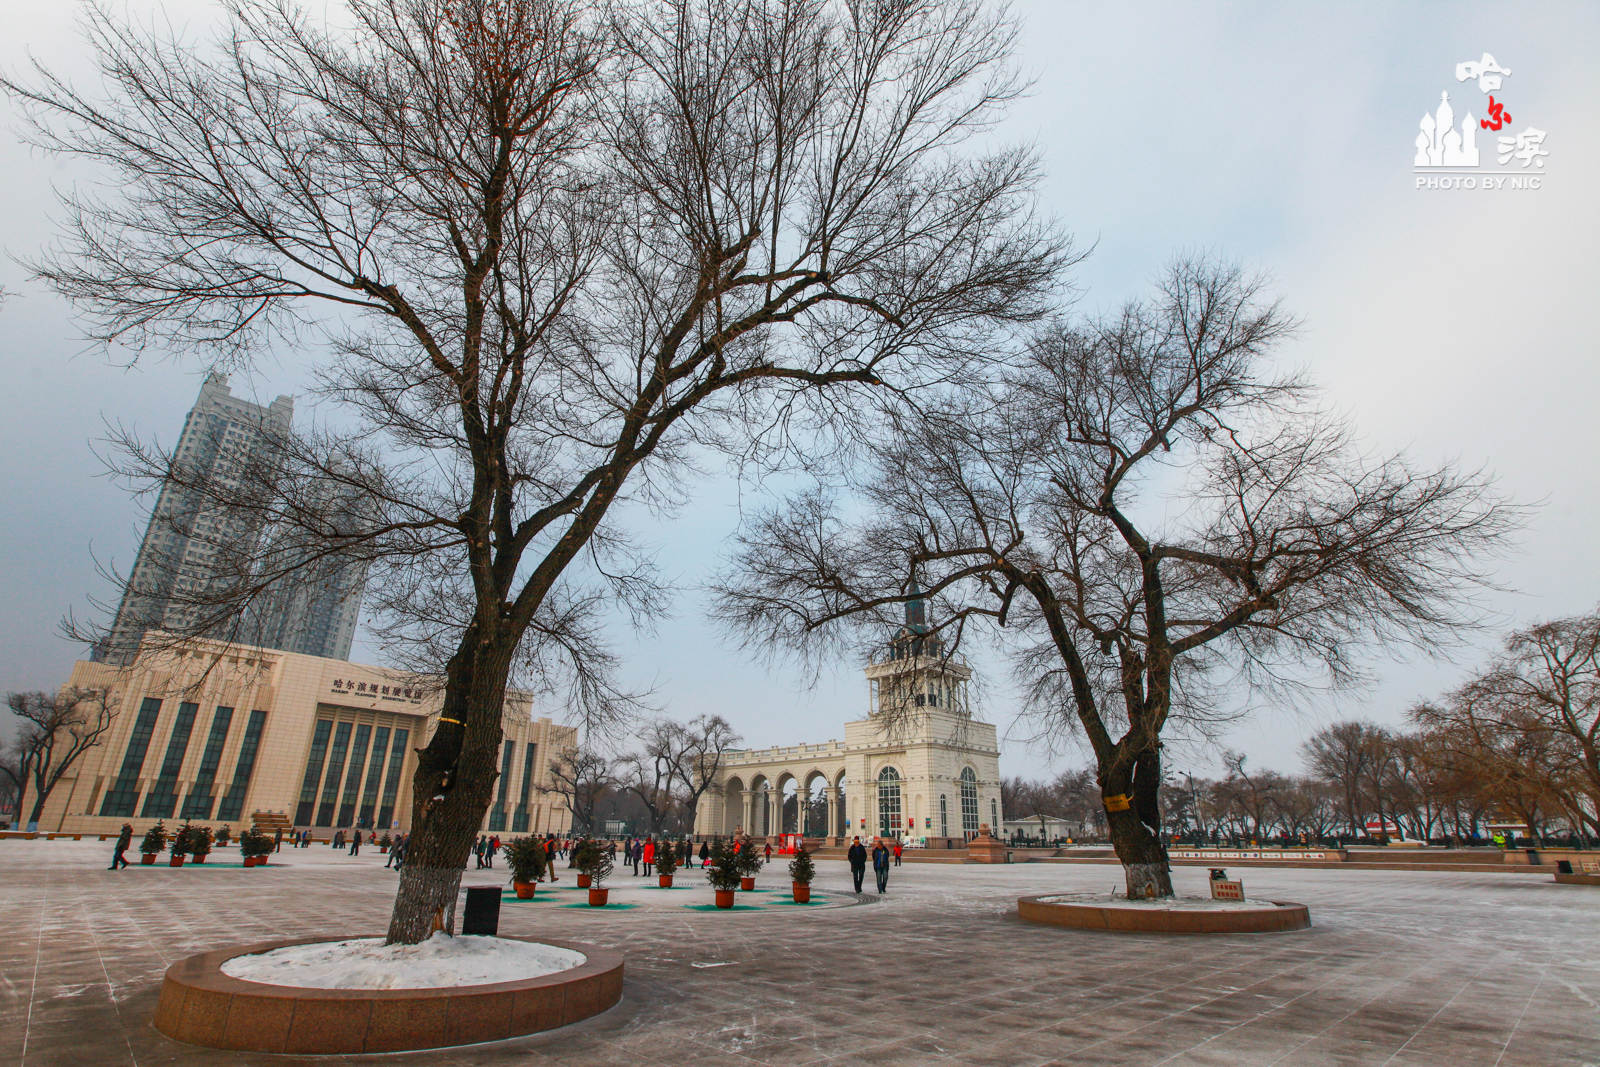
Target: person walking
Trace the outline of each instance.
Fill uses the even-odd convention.
[[[769,863],[770,864],[773,852],[772,846],[770,842],[765,845],[764,852],[764,862]]]
[[[281,845],[283,837],[283,831],[281,827],[275,830],[274,845],[274,851],[275,853],[281,850]]]
[[[394,868],[397,872],[401,870],[409,840],[409,835],[403,835],[397,838],[396,844],[391,851],[394,862]]]
[[[863,883],[867,858],[867,852],[860,840],[859,836],[854,836],[852,844],[847,852],[847,856],[854,884],[854,892],[861,893]]]
[[[895,866],[901,865],[903,844],[898,838],[894,841],[893,850],[893,861]]]
[[[641,857],[643,865],[643,873],[646,878],[650,877],[652,873],[652,867],[655,857],[656,845],[652,837],[647,837],[641,848]]]
[[[886,894],[890,864],[890,852],[880,837],[875,843],[872,853],[872,860],[877,886],[877,890],[880,895]]]
[[[115,870],[129,865],[124,854],[131,845],[132,829],[131,824],[124,823],[115,842],[114,849],[113,862],[109,870]]]
[[[357,829],[352,835],[348,854],[353,857],[358,855],[362,841],[362,833]]]
[[[707,843],[702,841],[698,854],[702,869],[707,866],[710,854],[709,848]]]
[[[345,831],[342,829],[338,829],[335,834],[332,843],[332,847],[336,849],[342,849],[344,846]]]

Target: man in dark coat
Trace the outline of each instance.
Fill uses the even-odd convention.
[[[124,823],[115,844],[113,862],[109,870],[115,870],[119,868],[128,866],[124,853],[131,846],[132,829],[130,824]]]
[[[880,838],[875,843],[872,853],[872,858],[878,893],[881,895],[886,893],[888,880],[891,854],[888,848]]]
[[[847,857],[853,878],[855,892],[861,893],[867,858],[867,851],[860,841],[859,836],[855,836],[847,853]]]

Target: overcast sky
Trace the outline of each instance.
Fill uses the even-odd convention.
[[[1375,450],[1407,449],[1418,462],[1490,467],[1516,500],[1539,504],[1516,555],[1498,567],[1507,592],[1492,599],[1507,626],[1592,609],[1600,599],[1596,458],[1600,363],[1595,350],[1599,238],[1600,4],[1071,4],[1040,0],[1015,6],[1026,24],[1018,61],[1037,81],[1031,98],[1016,106],[1002,136],[1039,143],[1048,167],[1043,206],[1095,254],[1075,271],[1085,309],[1109,308],[1142,291],[1175,251],[1206,248],[1264,270],[1305,329],[1286,357],[1310,369]],[[8,260],[0,263],[0,348],[6,391],[0,474],[0,691],[57,687],[80,651],[55,635],[58,619],[110,594],[93,561],[129,564],[142,531],[142,508],[101,477],[91,446],[110,419],[171,440],[195,398],[203,367],[153,357],[125,370],[84,349],[67,307]],[[695,589],[740,517],[736,487],[712,483],[673,524],[651,531],[663,569],[686,587],[675,619],[652,638],[621,637],[631,680],[655,687],[675,717],[721,712],[755,745],[827,741],[867,705],[858,664],[844,664],[813,688],[745,661],[703,623]],[[1456,82],[1455,65],[1489,52],[1512,73],[1494,95],[1514,117],[1507,134],[1534,127],[1547,133],[1540,189],[1416,189],[1412,164],[1419,119],[1448,91],[1457,114],[1485,116],[1487,99],[1473,82]],[[1265,708],[1226,738],[1259,765],[1296,771],[1300,741],[1320,724],[1353,715],[1396,724],[1411,701],[1451,686],[1482,654],[1471,649],[1446,663],[1415,655],[1375,663],[1376,685],[1308,708]],[[8,135],[0,140],[0,248],[25,256],[51,239],[52,185],[92,176],[36,155]],[[17,73],[31,54],[88,82],[72,3],[0,0],[0,66]],[[302,389],[316,352],[278,353],[234,390],[263,400]],[[1014,742],[1001,755],[1004,774],[1044,775],[1083,757],[1050,757]],[[210,4],[129,2],[127,10],[202,29],[212,19]],[[1007,731],[1017,703],[1000,678],[988,688],[983,715]],[[1215,753],[1180,752],[1179,769],[1209,770]],[[1479,134],[1484,163],[1494,169],[1495,132]]]

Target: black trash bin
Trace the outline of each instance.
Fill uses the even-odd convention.
[[[500,886],[468,886],[461,930],[462,935],[497,936],[501,894]]]

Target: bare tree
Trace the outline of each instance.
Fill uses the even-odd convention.
[[[621,786],[634,794],[648,813],[651,834],[659,835],[666,819],[679,805],[674,789],[676,782],[674,772],[678,734],[683,730],[679,724],[668,721],[658,721],[647,725],[641,732],[643,751],[626,754],[618,763],[618,781]]]
[[[1302,745],[1303,759],[1312,773],[1338,791],[1347,826],[1352,837],[1363,836],[1368,809],[1366,785],[1381,757],[1383,732],[1375,724],[1348,720],[1318,731]]]
[[[1052,726],[1080,729],[1095,754],[1101,797],[1131,896],[1172,894],[1159,818],[1162,732],[1174,716],[1192,721],[1215,712],[1224,681],[1283,690],[1319,668],[1330,685],[1347,684],[1359,675],[1350,653],[1364,641],[1423,644],[1471,623],[1469,594],[1485,584],[1484,561],[1503,544],[1518,518],[1478,474],[1416,468],[1400,456],[1373,458],[1357,449],[1347,428],[1308,407],[1304,380],[1270,373],[1266,356],[1293,324],[1239,269],[1191,259],[1168,271],[1155,302],[1129,304],[1119,316],[1046,330],[1033,344],[1026,367],[954,416],[907,418],[861,492],[869,517],[848,519],[833,493],[814,491],[759,517],[741,537],[734,567],[720,587],[719,616],[749,641],[770,648],[836,649],[847,629],[880,635],[892,625],[892,608],[927,591],[953,647],[967,626],[989,621],[1011,640],[1036,707]]]
[[[660,750],[676,784],[678,802],[683,813],[683,823],[687,831],[692,833],[695,825],[698,803],[704,793],[716,783],[724,756],[741,738],[721,716],[702,714],[684,724],[670,723],[664,735]]]
[[[275,557],[244,551],[221,580],[187,591],[194,632],[226,627],[279,579],[336,553],[370,562],[383,636],[442,685],[442,716],[418,763],[411,841],[387,937],[392,943],[424,940],[455,901],[462,867],[493,791],[504,693],[525,642],[573,678],[574,704],[601,725],[626,702],[595,673],[593,613],[619,599],[639,616],[661,608],[660,583],[629,547],[619,511],[674,506],[707,449],[773,465],[819,460],[855,433],[873,431],[872,401],[968,379],[1001,347],[998,336],[1046,311],[1067,245],[1029,212],[1038,166],[1029,149],[967,150],[1020,88],[1007,63],[1015,29],[977,0],[904,0],[866,5],[785,0],[659,0],[601,9],[582,0],[353,0],[354,32],[328,33],[288,2],[235,0],[226,37],[211,53],[136,30],[91,6],[87,25],[110,95],[95,100],[41,68],[33,85],[2,83],[33,112],[35,144],[108,166],[117,196],[68,195],[69,238],[36,269],[83,311],[97,340],[140,345],[154,339],[246,362],[266,341],[333,321],[320,388],[357,426],[284,439],[238,478],[190,485],[209,507],[249,515],[250,543],[280,546]],[[186,476],[179,458],[136,448],[129,473],[156,482]],[[318,506],[305,485],[347,486],[370,512]]]
[[[1249,817],[1252,834],[1259,840],[1265,839],[1271,826],[1271,814],[1275,810],[1286,783],[1282,776],[1272,770],[1263,770],[1252,774],[1246,771],[1247,756],[1239,752],[1229,751],[1224,753],[1223,762],[1227,773],[1224,781],[1218,785],[1240,812]]]
[[[7,706],[21,721],[11,759],[0,764],[15,786],[18,820],[29,826],[38,823],[47,800],[62,777],[86,751],[98,746],[113,721],[115,702],[107,688],[66,688],[54,695],[42,692],[12,693],[6,697]],[[22,819],[23,803],[31,785],[32,807],[27,819]]]
[[[1562,766],[1549,767],[1551,779],[1571,781],[1563,806],[1579,817],[1592,834],[1600,834],[1600,612],[1537,624],[1510,634],[1503,654],[1472,683],[1472,689],[1487,698],[1473,702],[1482,714],[1503,711],[1508,723],[1557,735],[1562,741],[1549,747],[1567,758]]]
[[[616,783],[610,760],[598,753],[584,748],[568,748],[559,753],[550,766],[553,791],[566,798],[572,817],[574,831],[586,833],[595,833],[594,812],[599,801],[613,790]]]

